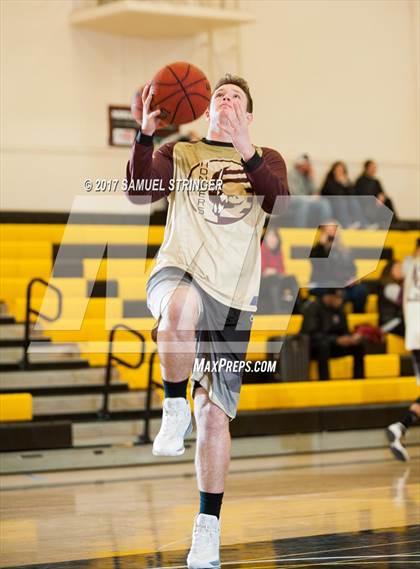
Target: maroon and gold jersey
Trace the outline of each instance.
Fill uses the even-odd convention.
[[[131,159],[127,166],[127,180],[131,185],[128,197],[135,203],[144,203],[148,199],[154,201],[166,196],[169,204],[164,240],[160,248],[152,275],[164,267],[177,267],[190,273],[200,286],[215,299],[228,306],[249,311],[256,311],[261,271],[260,248],[261,234],[267,213],[272,211],[277,197],[288,195],[286,166],[280,154],[268,148],[257,148],[254,156],[246,164],[232,144],[203,140],[196,142],[179,142],[163,145],[153,154],[153,138],[140,134],[134,144]],[[202,187],[208,183],[208,189],[182,189],[177,183],[183,180],[197,181]],[[145,183],[133,190],[133,182],[158,180],[159,184],[154,191],[147,191]],[[191,187],[197,188],[197,184],[191,183]]]

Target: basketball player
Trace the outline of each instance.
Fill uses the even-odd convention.
[[[145,203],[145,198],[153,201],[166,197],[169,203],[164,240],[159,251],[156,264],[147,283],[147,304],[157,322],[157,342],[165,393],[162,424],[153,446],[154,455],[176,456],[184,453],[184,438],[192,429],[190,406],[186,398],[188,381],[191,374],[197,435],[196,468],[201,507],[194,523],[192,543],[187,562],[190,569],[216,568],[220,566],[219,548],[220,538],[219,518],[230,457],[229,421],[236,415],[242,376],[237,364],[245,360],[253,313],[256,309],[260,280],[260,239],[267,213],[272,212],[278,197],[288,195],[286,167],[283,158],[275,150],[253,146],[248,128],[253,118],[253,103],[247,83],[241,78],[227,74],[216,84],[206,116],[208,127],[206,138],[195,142],[177,142],[163,145],[153,155],[153,135],[159,122],[159,109],[150,111],[153,93],[149,83],[143,91],[143,115],[140,130],[136,136],[126,174],[128,181],[158,178],[163,186],[155,192],[131,191],[129,197],[134,203]],[[222,180],[220,190],[169,192],[170,179]],[[199,370],[194,369],[194,361],[209,364]]]

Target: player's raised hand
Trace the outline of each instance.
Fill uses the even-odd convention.
[[[142,94],[144,87],[138,88],[133,95],[131,102],[131,112],[133,117],[140,126],[142,122],[143,110]]]
[[[161,122],[158,118],[160,114],[160,109],[150,110],[153,94],[153,89],[150,83],[147,83],[143,90],[142,95],[143,111],[142,115],[141,128],[141,132],[147,135],[153,135],[157,128],[160,126]]]
[[[218,124],[219,128],[229,135],[235,148],[241,155],[244,161],[248,160],[254,155],[255,151],[250,139],[249,128],[249,119],[247,114],[240,102],[235,99],[232,100],[233,109],[227,109],[221,112]]]

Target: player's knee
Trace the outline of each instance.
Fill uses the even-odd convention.
[[[173,296],[163,311],[160,329],[186,330],[190,330],[195,328],[198,316],[198,303],[195,297],[191,294],[180,293],[173,295]]]
[[[216,434],[222,432],[227,428],[228,429],[229,420],[225,413],[218,407],[208,399],[206,401],[198,405],[195,404],[195,414],[198,431],[204,434]]]
[[[179,330],[193,329],[195,326],[194,310],[187,310],[185,304],[176,300],[170,302],[164,311],[159,329],[178,331]]]
[[[162,316],[162,328],[164,324],[166,329],[169,326],[171,328],[177,328],[181,320],[182,316],[183,309],[183,305],[175,300],[171,300],[166,307]]]

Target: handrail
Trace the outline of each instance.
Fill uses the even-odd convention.
[[[152,395],[152,388],[155,387],[163,389],[162,385],[153,379],[153,370],[155,359],[158,354],[157,348],[151,354],[149,360],[149,364],[148,381],[147,388],[146,403],[144,417],[144,429],[143,434],[138,437],[137,444],[149,444],[152,442],[150,436],[150,423],[151,417]]]
[[[24,348],[23,357],[20,363],[20,367],[25,370],[29,368],[29,362],[28,351],[30,343],[30,315],[33,314],[41,318],[50,322],[58,320],[61,316],[63,303],[62,300],[62,293],[60,289],[41,278],[35,277],[28,283],[26,291],[25,327],[24,332]],[[58,307],[56,316],[52,317],[41,313],[31,306],[33,285],[38,282],[42,284],[56,292],[58,296]]]
[[[144,335],[124,324],[117,324],[112,329],[110,333],[107,363],[105,377],[102,408],[98,413],[98,417],[102,419],[109,418],[108,401],[109,403],[109,390],[111,381],[112,367],[112,363],[115,362],[125,367],[132,369],[137,369],[144,363],[145,357],[145,351],[146,341]],[[120,358],[113,354],[113,344],[116,333],[119,329],[123,329],[137,336],[141,341],[141,351],[139,361],[134,365]]]

